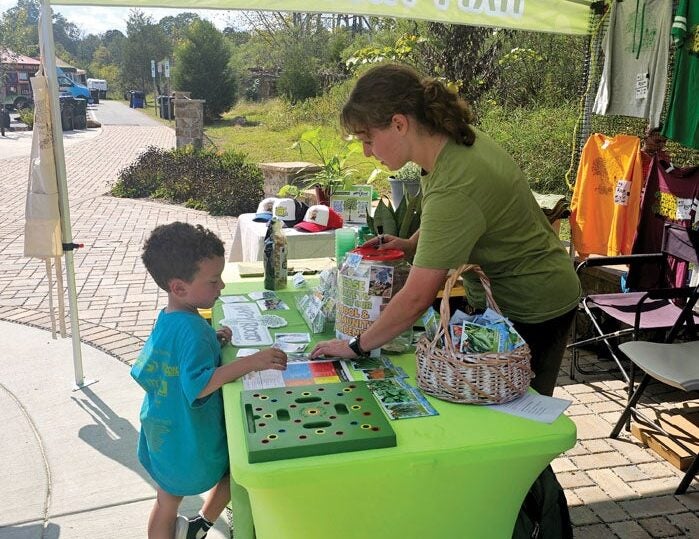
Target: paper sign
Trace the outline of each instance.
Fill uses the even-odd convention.
[[[623,206],[627,206],[628,204],[631,192],[631,182],[626,180],[621,179],[617,181],[615,189],[614,200],[615,204]]]
[[[229,326],[232,332],[232,338],[231,343],[235,346],[248,346],[271,345],[273,341],[268,329],[260,319],[255,318],[244,320],[243,319],[237,320]]]

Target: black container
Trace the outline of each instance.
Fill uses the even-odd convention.
[[[87,113],[87,100],[83,98],[73,98],[73,125],[74,129],[87,129],[87,123],[86,119]]]
[[[100,91],[96,89],[90,89],[91,98],[94,105],[95,104],[99,104],[100,98]]]
[[[0,122],[3,128],[8,129],[9,129],[11,121],[10,115],[9,114],[7,110],[3,105],[0,109]]]
[[[60,105],[61,121],[62,131],[72,131],[74,128],[73,116],[74,112],[74,98],[71,96],[60,96],[59,99]]]

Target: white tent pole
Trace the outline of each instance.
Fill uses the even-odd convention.
[[[63,144],[57,75],[55,60],[55,51],[52,24],[52,12],[49,0],[41,0],[41,13],[39,25],[39,29],[43,43],[42,60],[48,84],[49,96],[49,107],[51,118],[53,148],[57,181],[62,239],[64,249],[71,329],[75,383],[75,389],[82,388],[85,384],[83,371],[77,303],[77,291],[75,281],[75,270],[72,245],[73,245]]]

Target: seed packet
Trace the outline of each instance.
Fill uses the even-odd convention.
[[[422,323],[425,330],[425,334],[427,338],[431,341],[435,338],[439,327],[439,315],[433,307],[429,307],[426,312],[422,316]]]
[[[261,310],[289,310],[289,306],[285,302],[279,298],[270,298],[257,301],[257,304]]]
[[[500,347],[500,332],[496,329],[468,322],[463,322],[463,333],[459,349],[462,352],[482,353],[489,352],[498,352]]]

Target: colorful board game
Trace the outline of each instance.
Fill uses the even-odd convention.
[[[395,433],[365,382],[343,382],[339,383],[242,391],[240,395],[246,428],[246,443],[248,451],[248,461],[252,463],[396,446]]]

